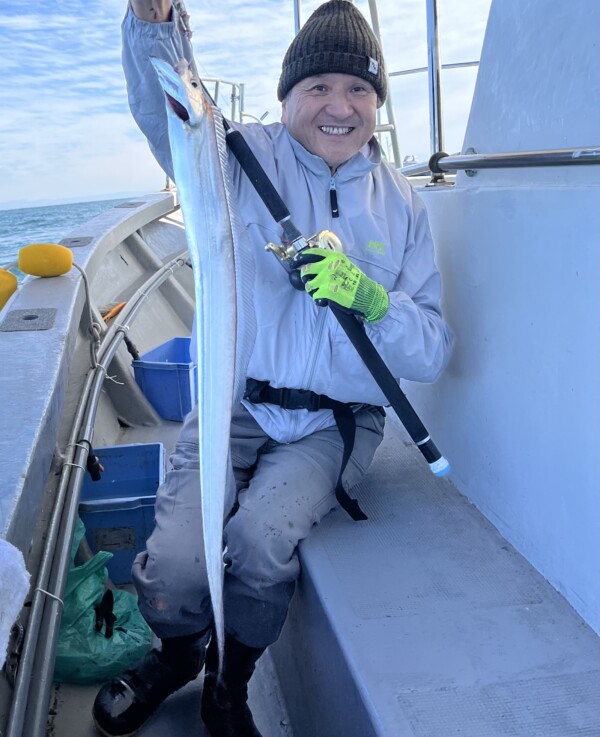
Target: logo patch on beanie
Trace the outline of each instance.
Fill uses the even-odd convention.
[[[379,68],[379,66],[378,61],[370,57],[368,57],[369,64],[368,68],[368,72],[372,74],[377,75]]]

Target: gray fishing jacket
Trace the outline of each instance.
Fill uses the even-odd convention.
[[[434,261],[434,249],[424,205],[405,178],[381,160],[379,148],[374,139],[332,175],[327,164],[291,137],[283,124],[247,124],[238,127],[291,212],[293,222],[306,237],[326,228],[338,235],[349,258],[370,277],[384,286],[390,297],[390,310],[380,322],[365,325],[369,336],[395,377],[422,382],[434,382],[448,360],[452,338],[440,312],[441,279]],[[293,289],[279,260],[263,249],[267,242],[281,243],[282,233],[232,155],[230,162],[239,213],[256,248],[257,273],[254,296],[258,333],[248,369],[248,377],[269,381],[273,386],[306,389],[349,403],[384,405],[388,402],[330,311],[317,306],[306,293]],[[172,176],[164,97],[148,57],[159,57],[174,63],[183,57],[191,60],[191,49],[175,22],[156,24],[140,21],[129,9],[123,24],[123,61],[131,110],[161,167]],[[286,410],[272,405],[245,404],[268,435],[281,442],[290,442],[334,423],[331,411]],[[333,217],[329,190],[336,189],[340,217]]]

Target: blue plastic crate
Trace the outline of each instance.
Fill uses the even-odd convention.
[[[132,362],[136,381],[146,397],[163,419],[181,421],[190,412],[197,400],[197,366],[190,358],[190,337],[176,337],[142,355]]]
[[[161,443],[124,445],[96,448],[95,452],[104,468],[101,480],[94,483],[87,474],[81,490],[79,509],[79,515],[86,528],[86,538],[94,553],[103,550],[113,553],[113,557],[108,564],[109,577],[115,584],[130,583],[132,562],[137,554],[145,550],[146,542],[154,527],[154,507],[157,488],[164,481],[165,471],[164,447]]]

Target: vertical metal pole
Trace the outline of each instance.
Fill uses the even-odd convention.
[[[301,11],[300,7],[301,3],[301,0],[295,0],[294,5],[294,12],[295,32],[296,35],[299,31],[301,26]]]
[[[394,159],[394,164],[397,168],[402,165],[395,121],[395,116],[391,93],[388,83],[388,93],[386,103],[385,102],[388,122],[392,125],[391,138],[392,148]],[[376,0],[369,0],[369,5],[373,30],[383,50]]]
[[[235,83],[231,85],[231,120],[236,120],[236,109],[237,105],[236,105],[238,98],[238,93],[237,86]]]
[[[437,0],[427,0],[427,32],[428,54],[429,99],[430,113],[430,155],[443,150],[443,138],[441,92],[440,76],[441,72],[438,39],[438,25]]]
[[[240,83],[239,87],[240,89],[240,122],[243,122],[243,118],[245,109],[245,83]]]

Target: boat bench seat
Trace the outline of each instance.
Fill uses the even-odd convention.
[[[598,638],[560,595],[453,486],[450,478],[435,478],[404,431],[388,419],[386,435],[367,476],[353,492],[370,519],[356,523],[340,510],[331,513],[301,546],[302,574],[281,639],[270,648],[296,737],[363,737],[543,735],[600,735],[598,700],[600,689]]]

